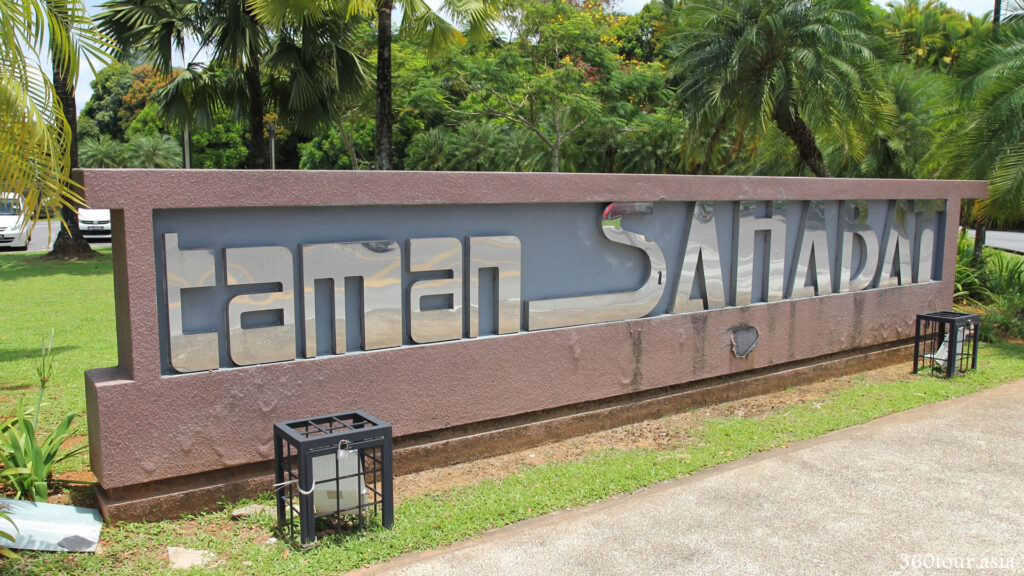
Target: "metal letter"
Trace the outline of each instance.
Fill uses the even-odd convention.
[[[315,281],[326,279],[331,282],[333,296],[334,354],[342,354],[347,351],[345,278],[359,278],[363,284],[362,305],[362,349],[371,350],[401,346],[402,334],[401,252],[398,243],[391,241],[361,242],[311,244],[301,246],[304,300],[305,356],[311,358],[317,355],[317,330]]]
[[[766,268],[767,283],[765,287],[762,279],[757,280],[763,285],[763,301],[768,302],[783,299],[786,243],[786,201],[771,202],[771,217],[756,217],[757,202],[743,201],[740,205],[739,227],[737,249],[736,306],[742,306],[752,304],[753,292],[756,232],[767,232],[767,260],[762,268]]]
[[[630,214],[653,214],[653,203],[642,203],[612,203],[607,206],[602,216],[601,229],[604,236],[613,242],[637,248],[644,252],[650,264],[648,277],[638,289],[619,293],[539,300],[528,303],[529,330],[535,330],[639,318],[648,315],[657,305],[665,288],[661,280],[665,272],[665,258],[657,243],[645,236],[622,228],[621,217]]]
[[[228,285],[275,283],[281,286],[277,291],[235,295],[228,303],[228,318],[230,353],[233,362],[238,365],[247,365],[294,360],[296,355],[294,307],[293,268],[291,251],[280,246],[226,248],[225,253]],[[281,325],[243,328],[242,317],[249,313],[280,310],[282,314]]]
[[[414,342],[423,343],[460,339],[463,332],[463,313],[462,245],[458,238],[408,239],[408,248],[410,272],[445,271],[449,277],[414,281],[410,287],[410,337]],[[449,307],[427,310],[422,310],[422,298],[432,296],[450,296],[451,302]]]
[[[909,213],[906,201],[900,200],[895,202],[889,213],[890,215],[886,233],[885,249],[883,253],[881,269],[879,275],[878,288],[910,284],[912,280],[911,251],[910,239],[908,233],[908,221]],[[896,274],[892,273],[893,263],[897,264]]]
[[[679,313],[726,307],[726,303],[721,263],[721,256],[718,242],[716,216],[713,202],[696,202],[690,226],[672,313]],[[699,288],[701,297],[691,298],[694,283],[697,279],[698,262],[703,283]]]
[[[494,301],[496,316],[495,328],[498,334],[514,333],[521,330],[521,242],[516,236],[494,236],[492,237],[471,237],[468,242],[469,262],[469,337],[477,337],[479,333],[480,321],[479,317],[481,296],[480,275],[484,269],[496,269],[497,278]]]
[[[946,206],[946,200],[913,200],[914,210],[917,214],[917,226],[916,244],[917,264],[915,282],[920,283],[933,281],[936,269],[941,270],[941,265],[936,267],[935,258],[936,232],[941,224],[936,215],[941,212],[945,212]]]
[[[805,208],[799,233],[800,237],[798,241],[799,253],[791,274],[790,282],[791,298],[800,298],[831,294],[833,292],[831,259],[829,255],[829,235],[824,203],[819,201],[808,202]],[[805,284],[809,269],[813,282],[812,286]],[[810,270],[813,257],[814,269]]]
[[[841,293],[866,289],[871,285],[878,265],[879,253],[879,244],[877,234],[868,222],[869,210],[867,201],[844,201],[841,208],[842,234],[841,260],[839,289]],[[862,266],[856,270],[853,269],[853,258],[855,237],[861,241],[861,256]]]
[[[178,234],[174,233],[164,234],[166,289],[168,309],[170,364],[173,369],[183,373],[219,369],[218,333],[212,332],[187,334],[183,333],[183,314],[181,293],[184,289],[215,286],[215,258],[214,251],[210,249],[182,250],[178,249]]]

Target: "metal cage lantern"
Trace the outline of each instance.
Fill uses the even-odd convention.
[[[392,429],[390,425],[361,411],[343,413],[277,423],[274,427],[275,457],[275,493],[277,505],[278,526],[282,535],[294,540],[296,523],[298,524],[302,548],[316,543],[318,530],[340,533],[363,529],[376,517],[384,527],[391,528],[393,521]]]
[[[978,331],[980,319],[977,314],[960,313],[948,311],[942,311],[917,315],[914,351],[914,372],[926,367],[931,374],[937,373],[950,377],[977,367]]]

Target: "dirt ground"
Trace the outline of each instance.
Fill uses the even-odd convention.
[[[819,401],[831,392],[852,386],[855,380],[885,381],[898,379],[911,373],[912,365],[908,362],[866,372],[821,381],[777,392],[709,406],[699,409],[554,442],[529,449],[489,458],[397,477],[395,481],[395,496],[396,502],[430,492],[440,492],[456,486],[473,484],[488,479],[499,479],[523,468],[556,461],[575,461],[595,452],[606,449],[633,449],[637,448],[670,449],[685,445],[689,437],[688,432],[705,419],[734,416],[761,418],[770,412],[791,405]]]

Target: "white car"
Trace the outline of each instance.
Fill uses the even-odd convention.
[[[83,209],[78,210],[79,228],[84,238],[88,241],[105,241],[109,242],[111,238],[111,220],[110,211],[106,209]]]
[[[27,250],[30,238],[30,223],[24,213],[24,204],[21,196],[11,193],[0,193],[0,248],[13,248],[21,250]]]

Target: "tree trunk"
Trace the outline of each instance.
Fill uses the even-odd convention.
[[[266,165],[266,158],[264,128],[264,107],[260,74],[260,67],[258,59],[252,58],[243,73],[249,98],[249,106],[248,117],[250,135],[247,162],[247,169],[264,169]]]
[[[1000,30],[1001,10],[1002,0],[995,0],[994,2],[993,19],[992,34],[991,36],[994,43],[999,41]]]
[[[392,156],[393,152],[392,130],[393,118],[392,102],[391,49],[392,36],[391,25],[392,0],[379,0],[378,15],[377,64],[377,79],[376,142],[376,167],[380,170],[391,170],[393,166]]]
[[[560,155],[559,153],[560,145],[556,144],[556,145],[552,147],[552,171],[556,173],[560,172]]]
[[[975,226],[975,239],[973,253],[973,262],[976,267],[981,267],[984,263],[983,247],[984,247],[986,239],[987,225],[978,221]]]
[[[77,112],[74,89],[74,85],[66,78],[60,62],[54,56],[52,63],[54,88],[69,126],[70,148],[69,169],[73,170],[79,167],[78,151]],[[63,207],[60,212],[66,226],[61,227],[55,240],[50,255],[64,258],[79,257],[92,254],[93,250],[83,236],[79,227],[77,210],[67,207]],[[64,16],[58,7],[50,6],[56,13]]]
[[[816,176],[823,177],[831,177],[830,172],[824,162],[822,153],[816,144],[815,137],[794,107],[791,117],[777,110],[774,118],[778,127],[796,146],[799,154],[804,163],[809,167]]]
[[[338,126],[339,132],[349,156],[352,170],[358,170],[358,159],[357,159],[353,141],[348,135],[344,125],[344,121],[339,119]]]

